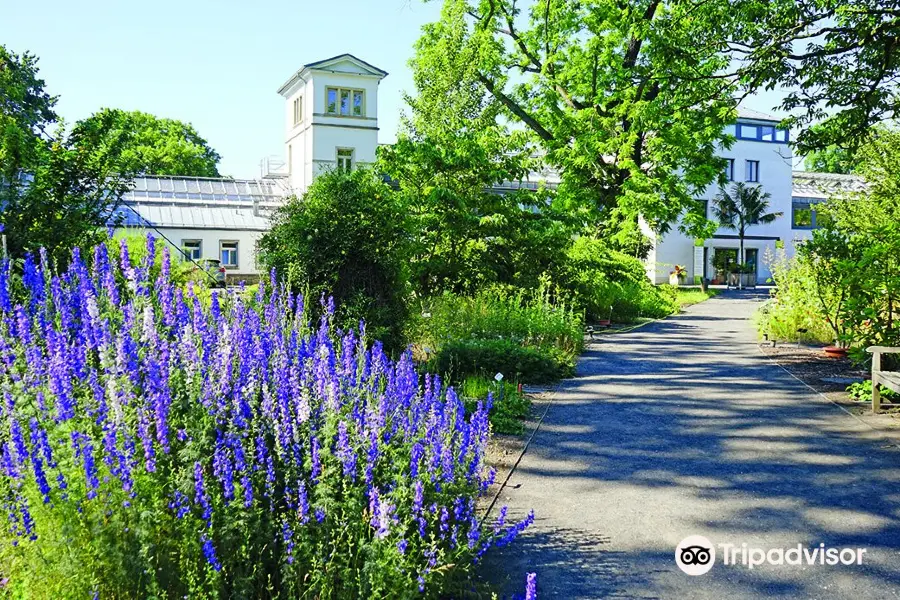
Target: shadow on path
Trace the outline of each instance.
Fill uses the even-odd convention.
[[[759,297],[751,292],[724,294],[688,309],[687,313],[594,343],[580,360],[577,378],[564,383],[525,457],[501,497],[513,516],[535,509],[536,523],[518,541],[488,562],[488,573],[507,573],[513,580],[507,590],[521,590],[525,571],[537,571],[541,597],[578,598],[772,597],[895,598],[900,590],[900,453],[886,449],[876,434],[814,394],[760,354],[748,321]],[[674,564],[674,548],[681,539],[692,534],[704,535],[714,542],[770,548],[820,544],[868,548],[862,566],[764,566],[753,570],[718,564],[704,577],[688,577]]]

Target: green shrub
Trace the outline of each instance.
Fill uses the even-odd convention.
[[[334,171],[320,175],[301,199],[294,198],[275,212],[272,229],[259,240],[260,261],[266,266],[286,275],[295,292],[306,292],[307,297],[317,300],[322,296],[332,296],[336,306],[337,324],[344,328],[354,327],[362,319],[366,321],[369,334],[394,348],[402,347],[401,329],[406,317],[407,278],[406,274],[407,240],[405,213],[396,200],[392,191],[369,171],[356,170],[349,173]]]
[[[437,372],[447,374],[452,378],[458,379],[470,375],[491,376],[499,372],[508,377],[513,377],[524,383],[545,383],[571,376],[574,372],[574,356],[557,348],[524,346],[516,341],[508,339],[471,339],[469,340],[453,340],[443,345],[434,358],[430,367]]]
[[[463,296],[447,293],[423,302],[422,316],[410,324],[410,335],[419,348],[428,349],[430,368],[459,380],[469,375],[486,375],[491,377],[498,372],[525,382],[546,382],[570,375],[573,371],[575,360],[583,345],[583,324],[580,315],[563,302],[553,302],[545,287],[530,295],[522,291],[513,292],[496,288],[483,291],[473,296]]]
[[[859,401],[870,401],[872,397],[872,380],[866,380],[861,382],[857,382],[850,385],[846,389],[852,399]],[[896,401],[900,395],[888,388],[881,386],[881,396],[883,400]]]
[[[658,288],[651,284],[641,260],[609,248],[601,239],[582,236],[575,241],[569,251],[561,286],[571,293],[578,307],[583,309],[588,320],[609,319],[618,322],[632,322],[642,318],[661,318],[679,310],[673,291],[662,286]]]
[[[518,434],[522,432],[523,426],[522,420],[528,417],[531,411],[531,402],[528,396],[519,392],[517,382],[505,380],[498,382],[491,377],[468,376],[458,385],[458,392],[464,400],[467,410],[472,411],[477,410],[478,402],[486,399],[489,394],[493,394],[493,402],[489,415],[489,420],[493,431],[508,434]]]
[[[822,343],[833,342],[835,335],[822,313],[822,303],[815,295],[816,286],[813,280],[812,265],[796,257],[788,258],[780,249],[775,256],[767,256],[776,286],[775,296],[763,304],[755,314],[753,318],[755,325],[761,336],[766,334],[770,340],[785,341],[808,341]]]

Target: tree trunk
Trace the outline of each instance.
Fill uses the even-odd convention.
[[[739,277],[739,284],[738,288],[743,290],[743,276],[744,254],[744,245],[745,229],[743,225],[742,225],[739,231],[739,242],[740,248],[738,260],[738,265],[740,270]]]

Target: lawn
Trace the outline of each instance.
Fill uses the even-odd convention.
[[[705,292],[698,288],[678,288],[677,293],[677,300],[681,308],[702,302],[721,293],[721,290],[713,289],[709,289]]]

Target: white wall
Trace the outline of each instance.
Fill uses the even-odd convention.
[[[792,230],[792,155],[790,146],[784,143],[763,142],[738,139],[730,149],[720,149],[720,157],[735,159],[734,179],[737,183],[745,180],[745,160],[759,160],[759,185],[770,194],[770,212],[783,212],[782,216],[771,224],[747,226],[746,237],[777,238],[785,242],[785,248],[789,255],[794,251],[794,240],[809,238],[809,231]],[[670,272],[675,264],[685,266],[688,272],[687,283],[693,283],[695,275],[702,276],[702,270],[694,268],[694,240],[686,236],[674,225],[672,230],[657,241],[653,263],[648,261],[654,283],[668,282]],[[713,274],[711,261],[715,248],[739,248],[739,241],[724,236],[737,236],[737,231],[719,228],[715,236],[705,241],[704,246],[709,248],[706,269],[707,276],[712,280]],[[745,239],[745,249],[758,249],[758,283],[765,283],[772,275],[764,259],[766,249],[775,250],[775,239]],[[712,217],[712,202],[720,191],[718,185],[711,185],[697,198],[709,201],[709,216]],[[742,120],[749,124],[764,123]],[[731,190],[732,182],[727,186]]]
[[[302,194],[318,174],[328,169],[336,168],[337,149],[352,149],[354,165],[362,166],[374,163],[376,156],[378,127],[377,122],[379,76],[349,60],[329,64],[326,69],[310,69],[288,89],[283,92],[285,99],[285,157],[290,156],[290,184],[295,194]],[[359,116],[326,115],[328,87],[347,88],[364,91],[364,114]],[[293,100],[303,96],[303,119],[297,126],[293,122]]]
[[[158,227],[159,231],[180,250],[183,240],[201,240],[202,258],[221,260],[219,245],[221,241],[238,241],[238,268],[228,268],[226,273],[229,278],[244,275],[256,275],[260,273],[256,260],[256,243],[263,233],[262,231],[173,228]],[[158,237],[158,233],[154,230],[139,229],[143,232],[149,231]],[[119,229],[125,232],[133,232],[135,228]]]

